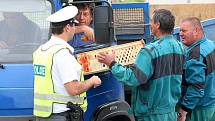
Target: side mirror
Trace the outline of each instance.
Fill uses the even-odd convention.
[[[113,18],[113,14],[112,7],[109,5],[105,5],[107,4],[103,5],[95,6],[94,11],[94,27],[96,43],[101,44],[107,44],[112,42],[115,41],[114,26]]]

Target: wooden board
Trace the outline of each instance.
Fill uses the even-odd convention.
[[[187,17],[193,16],[197,17],[201,20],[206,20],[211,18],[215,18],[215,13],[214,15],[215,8],[215,4],[209,3],[211,4],[164,4],[150,5],[150,12],[152,16],[152,12],[153,13],[155,9],[162,9],[160,8],[168,9],[172,11],[176,18],[176,26],[178,26],[181,20]]]

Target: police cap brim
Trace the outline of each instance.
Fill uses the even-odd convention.
[[[69,20],[71,20],[72,23],[79,23],[78,21],[73,18],[77,15],[78,11],[78,8],[75,6],[67,6],[63,8],[53,14],[49,16],[48,16],[46,20],[53,23],[57,23]]]

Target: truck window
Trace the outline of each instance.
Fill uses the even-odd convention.
[[[40,45],[48,40],[49,34],[50,23],[46,21],[46,17],[50,15],[52,11],[51,3],[47,2],[48,1],[41,2],[41,0],[40,0],[40,4],[44,4],[45,7],[42,10],[41,8],[37,9],[37,5],[35,5],[35,9],[33,4],[31,7],[34,7],[30,9],[21,9],[24,5],[19,2],[16,9],[12,8],[10,9],[6,7],[4,11],[2,7],[1,9],[0,14],[0,27],[1,25],[0,34],[0,62],[3,63],[18,63],[31,62],[32,60],[32,54],[38,47]],[[12,4],[9,0],[8,3]],[[19,11],[22,10],[24,11]]]

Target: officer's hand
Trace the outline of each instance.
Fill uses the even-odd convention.
[[[113,51],[108,53],[104,52],[101,52],[97,55],[98,59],[98,61],[107,65],[108,67],[110,65],[112,61],[115,61],[115,51]]]
[[[95,89],[96,87],[101,85],[101,81],[99,77],[97,76],[93,76],[89,79],[93,81],[93,85]]]

